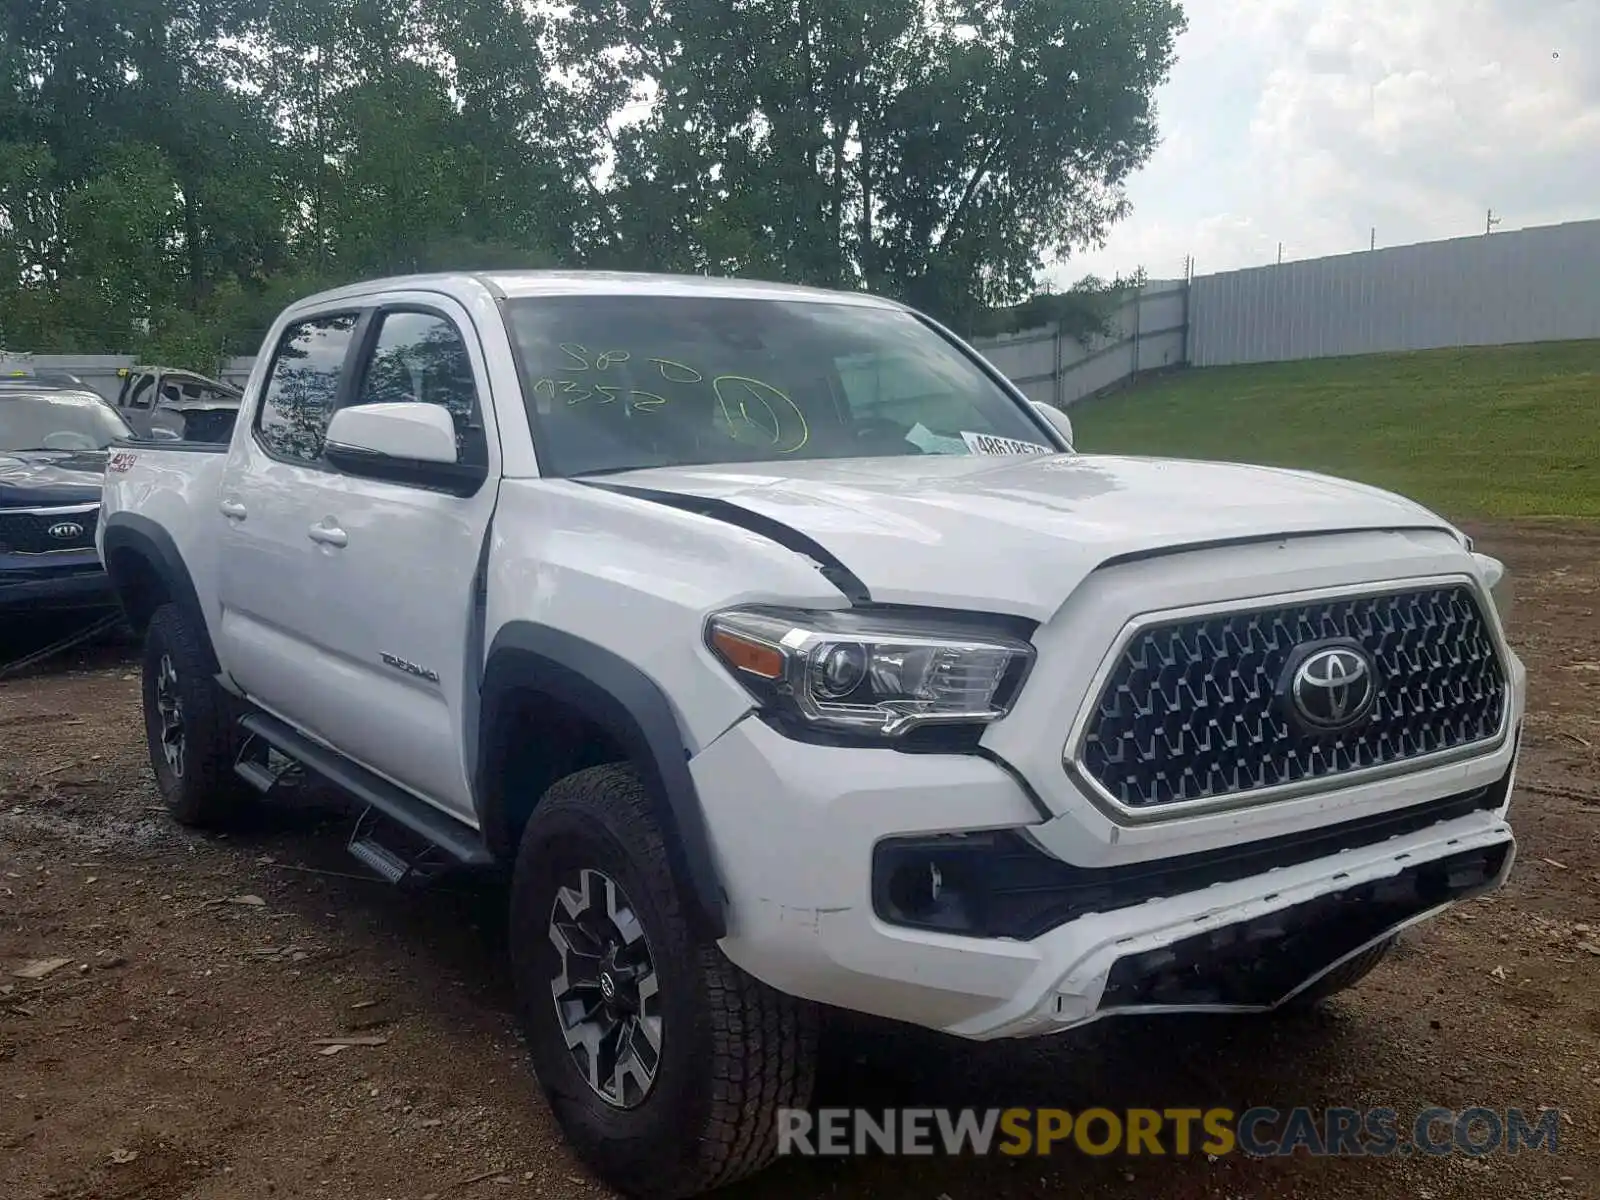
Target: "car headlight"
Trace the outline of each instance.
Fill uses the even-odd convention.
[[[1473,557],[1490,592],[1491,598],[1503,628],[1509,628],[1513,597],[1513,591],[1511,577],[1502,561],[1481,553],[1474,553]]]
[[[768,608],[743,608],[717,613],[706,624],[708,648],[765,709],[814,728],[892,738],[926,725],[985,725],[1006,716],[1034,659],[1031,644],[1013,636],[965,628],[959,623],[832,611],[796,611]]]

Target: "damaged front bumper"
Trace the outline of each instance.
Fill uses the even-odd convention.
[[[1478,764],[1452,767],[1434,777],[1458,790],[1337,824],[1310,826],[1280,837],[1236,842],[1194,853],[1093,869],[1073,866],[1025,844],[1040,815],[1014,775],[977,756],[913,755],[803,744],[747,719],[691,761],[729,906],[729,932],[720,945],[734,963],[773,987],[802,998],[979,1040],[1047,1035],[1127,1012],[1256,1011],[1280,1005],[1349,958],[1454,903],[1500,886],[1512,866],[1516,843],[1506,817],[1513,778],[1513,746]],[[896,884],[901,877],[935,883],[921,899]]]

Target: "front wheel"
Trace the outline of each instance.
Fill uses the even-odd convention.
[[[223,826],[236,816],[248,793],[234,772],[235,741],[228,699],[212,677],[202,639],[204,635],[177,605],[168,603],[155,611],[146,632],[143,662],[143,704],[149,757],[158,787],[172,816],[184,825],[201,828]]]
[[[809,1104],[817,1051],[817,1019],[814,1007],[774,991],[733,966],[712,941],[696,933],[684,912],[657,819],[637,772],[626,765],[589,769],[556,783],[539,803],[523,835],[513,884],[511,934],[515,982],[536,1073],[570,1145],[591,1170],[619,1191],[642,1200],[678,1200],[733,1182],[766,1166],[777,1155],[778,1110]]]
[[[1396,944],[1398,938],[1390,937],[1376,944],[1340,965],[1282,1006],[1281,1011],[1287,1015],[1305,1014],[1318,1008],[1328,999],[1355,986],[1373,972],[1387,957]]]

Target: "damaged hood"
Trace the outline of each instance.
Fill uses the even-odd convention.
[[[702,499],[732,505],[800,532],[834,556],[880,603],[930,604],[1048,618],[1088,574],[1112,558],[1233,540],[1379,529],[1453,529],[1443,518],[1401,497],[1360,484],[1303,472],[1213,462],[1062,454],[1043,456],[927,456],[651,469],[609,475],[600,485],[659,501]]]
[[[0,451],[0,509],[27,507],[65,506],[99,502],[109,454],[105,451]]]

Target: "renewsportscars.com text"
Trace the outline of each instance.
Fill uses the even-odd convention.
[[[1044,1156],[1056,1153],[1142,1156],[1233,1155],[1281,1157],[1299,1153],[1315,1157],[1376,1157],[1557,1153],[1562,1117],[1558,1110],[1424,1109],[1408,1120],[1392,1108],[1254,1108],[1241,1111],[1218,1107],[1116,1110],[1029,1108],[996,1109],[780,1110],[778,1117],[779,1151],[783,1155],[846,1156],[866,1154],[972,1156]]]

